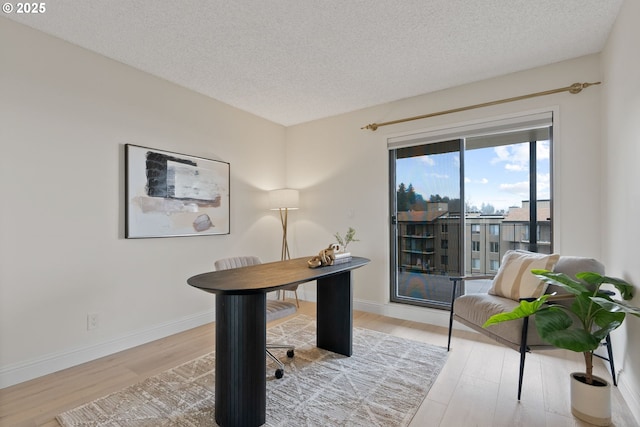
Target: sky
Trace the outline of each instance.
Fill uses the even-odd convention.
[[[465,201],[468,205],[480,208],[483,203],[493,205],[496,210],[506,210],[511,206],[522,207],[522,200],[528,200],[529,160],[528,143],[524,143],[471,150],[465,151]],[[416,192],[428,200],[429,196],[435,194],[452,198],[460,198],[459,179],[460,153],[446,153],[426,156],[398,159],[396,166],[396,184],[404,183],[407,187],[411,182]],[[538,141],[537,148],[538,199],[550,199],[550,162],[549,141]]]

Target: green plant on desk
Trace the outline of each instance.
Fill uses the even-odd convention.
[[[350,227],[349,227],[347,232],[345,235],[344,240],[338,232],[335,233],[334,236],[336,239],[337,243],[341,246],[344,251],[346,251],[347,247],[350,242],[355,242],[360,241],[354,237],[356,232],[354,228]]]

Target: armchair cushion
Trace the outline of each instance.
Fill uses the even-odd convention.
[[[488,292],[492,295],[501,296],[516,301],[522,298],[539,298],[546,290],[547,284],[531,274],[531,269],[542,269],[553,270],[561,255],[555,254],[548,255],[524,251],[517,251],[511,250],[506,252],[502,260],[501,265],[491,287]]]
[[[458,297],[455,301],[455,318],[462,323],[471,328],[488,336],[505,345],[514,349],[518,350],[521,342],[523,319],[495,324],[485,329],[481,327],[491,315],[512,311],[520,303],[511,299],[485,294],[468,294]],[[529,346],[545,347],[550,345],[541,339],[537,333],[535,327],[530,327],[528,331],[527,342]]]

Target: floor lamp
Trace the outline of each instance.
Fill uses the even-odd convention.
[[[288,210],[297,210],[299,207],[299,194],[298,190],[292,189],[277,189],[269,192],[269,206],[271,210],[279,210],[283,233],[282,242],[281,260],[290,259],[287,237],[287,226]]]
[[[298,190],[292,189],[277,189],[269,192],[269,208],[272,210],[279,210],[282,227],[282,239],[281,260],[286,260],[290,259],[290,256],[287,237],[287,232],[288,210],[299,210],[299,194]],[[296,302],[299,307],[297,293],[297,286],[287,289],[295,292]],[[283,293],[283,300],[284,298],[284,291]]]

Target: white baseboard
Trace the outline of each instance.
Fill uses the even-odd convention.
[[[449,310],[444,310],[432,309],[404,304],[390,303],[380,303],[354,298],[353,304],[355,310],[358,310],[400,319],[432,324],[449,328]],[[313,284],[306,284],[298,289],[300,299],[316,303],[316,286],[314,282]],[[463,325],[453,325],[456,329]],[[466,330],[471,330],[465,327]]]
[[[141,330],[101,343],[46,355],[39,358],[17,363],[0,368],[0,389],[24,382],[103,357],[159,339],[211,322],[215,321],[215,311],[211,310]],[[388,303],[384,304],[354,299],[354,309],[396,318],[447,327],[449,320],[449,311],[430,309],[402,304]],[[302,292],[301,299],[316,302],[315,287],[312,292]],[[467,329],[463,326],[453,323],[455,328]]]
[[[214,321],[215,317],[213,309],[208,311],[192,315],[173,321],[157,325],[122,336],[105,342],[61,352],[49,354],[39,358],[6,366],[0,369],[0,389],[33,379],[84,363],[124,350],[175,334]]]
[[[618,387],[620,390],[622,396],[630,410],[636,421],[639,426],[640,424],[640,399],[639,390],[633,389],[630,385],[628,381],[624,380],[629,378],[624,376],[624,372],[618,374]]]
[[[354,299],[354,309],[367,312],[405,320],[420,322],[448,328],[450,313],[448,310],[433,309],[405,304],[391,303],[379,303],[366,300]],[[306,289],[299,288],[299,295],[300,299],[316,303],[315,285],[310,292]],[[456,322],[455,321],[452,328],[473,332],[470,328]]]
[[[445,310],[431,309],[423,307],[413,306],[404,304],[388,303],[385,304],[373,303],[369,301],[358,300],[354,300],[354,309],[373,313],[400,319],[425,323],[448,328],[449,322],[449,311]]]

